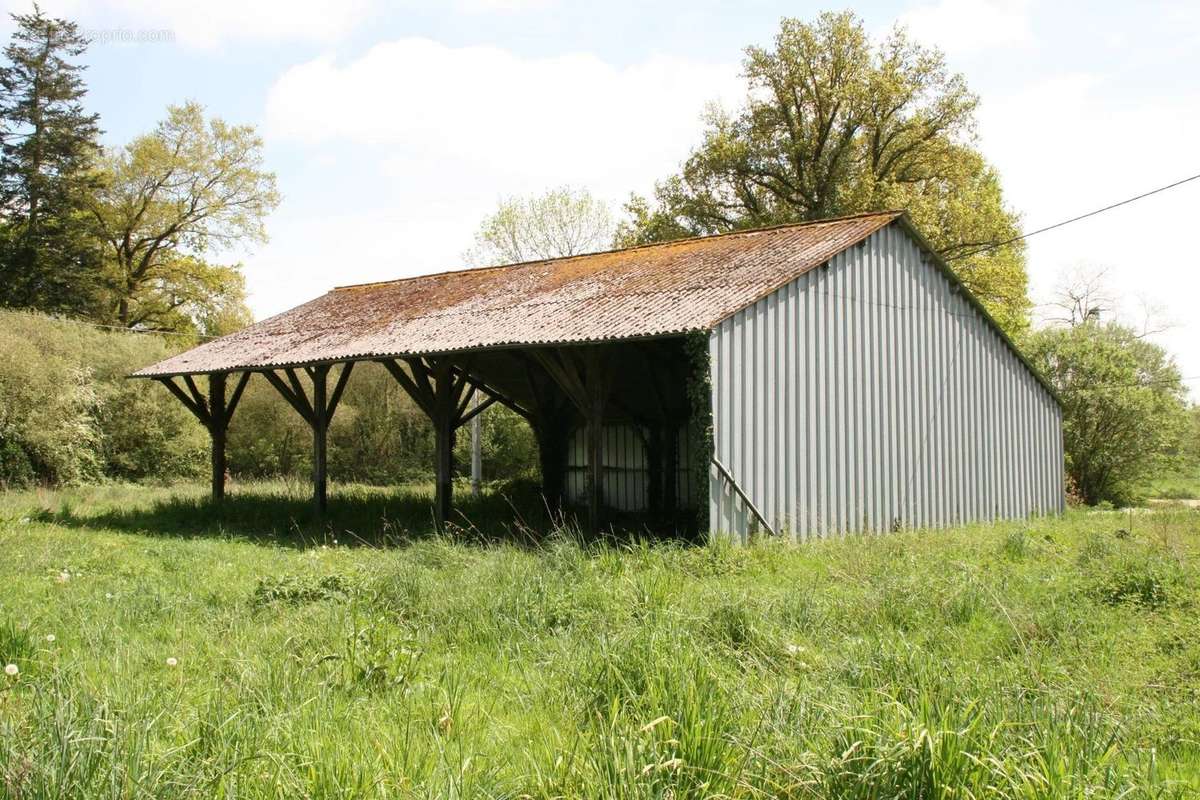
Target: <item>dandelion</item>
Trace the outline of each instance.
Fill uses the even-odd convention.
[[[19,675],[19,670],[18,666],[14,663],[10,663],[5,666],[4,671],[7,676],[15,678]]]
[[[178,659],[172,656],[166,659],[166,665],[169,667],[176,667],[178,664]]]
[[[47,634],[45,638],[47,642],[53,644],[56,640],[55,634],[51,633],[52,634]]]
[[[65,583],[69,581],[71,577],[71,573],[67,570],[63,570],[57,577],[57,581],[60,583]]]
[[[105,595],[106,600],[112,600],[114,595],[110,592],[106,592]]]

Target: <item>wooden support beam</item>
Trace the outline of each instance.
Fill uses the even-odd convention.
[[[605,408],[611,391],[612,377],[612,365],[611,350],[602,345],[583,348],[560,348],[556,350],[539,349],[532,351],[533,355],[575,405],[584,418],[588,467],[587,475],[588,497],[588,530],[594,534],[600,530],[603,487],[603,429]]]
[[[328,377],[333,365],[327,364],[302,367],[311,384],[311,400],[294,368],[286,368],[282,370],[288,379],[286,383],[275,370],[265,370],[261,373],[279,393],[310,426],[313,433],[313,464],[314,508],[319,516],[327,510],[328,483],[327,474],[327,443],[328,427],[339,404],[353,368],[353,362],[344,362],[332,393],[328,392]],[[241,385],[234,395],[240,397]]]
[[[465,413],[461,418],[460,425],[471,421],[492,405],[498,402],[498,398],[494,397],[487,397],[483,402],[479,403]]]
[[[274,370],[264,370],[262,374],[279,393],[310,426],[314,424],[313,413],[301,386],[299,396],[293,387],[285,383]]]
[[[226,457],[226,440],[228,421],[228,411],[226,403],[226,373],[221,373],[209,374],[209,394],[208,403],[210,411],[210,420],[209,430],[211,441],[211,490],[213,500],[219,502],[224,499],[225,491]]]
[[[453,447],[457,429],[495,400],[491,399],[476,409],[469,410],[468,388],[475,390],[463,366],[454,364],[448,356],[406,357],[407,372],[393,359],[380,360],[418,407],[422,409],[430,419],[435,435],[435,495],[434,514],[436,527],[442,531],[452,512]]]
[[[250,372],[243,372],[232,394],[228,399],[226,394],[228,373],[212,373],[208,375],[208,390],[207,397],[201,392],[191,375],[183,375],[186,392],[171,378],[159,378],[159,382],[166,386],[205,427],[210,434],[211,454],[211,491],[214,502],[223,500],[225,493],[225,477],[227,469],[226,443],[228,427],[250,376]]]
[[[327,508],[327,437],[329,418],[329,407],[327,401],[327,380],[330,367],[326,365],[319,365],[308,372],[312,383],[313,437],[313,464],[314,508],[318,515],[323,515]]]

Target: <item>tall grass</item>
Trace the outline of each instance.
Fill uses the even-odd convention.
[[[268,485],[238,487],[237,519],[207,506],[200,489],[150,490],[119,486],[0,497],[0,660],[20,665],[17,678],[0,678],[0,798],[161,797],[985,798],[1123,798],[1192,796],[1200,787],[1200,624],[1197,619],[1200,513],[1177,511],[1135,516],[1104,514],[789,546],[767,541],[748,548],[629,539],[588,542],[569,530],[539,539],[502,497],[484,498],[452,534],[436,537],[418,523],[428,506],[422,490],[393,493],[351,488],[334,498],[332,517],[313,521],[301,493]]]

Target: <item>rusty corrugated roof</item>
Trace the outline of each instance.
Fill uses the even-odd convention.
[[[436,353],[516,345],[564,344],[678,334],[706,329],[895,220],[902,212],[889,211],[514,265],[448,272],[393,281],[335,288],[322,297],[138,371],[134,376],[147,377],[254,369],[377,357]]]

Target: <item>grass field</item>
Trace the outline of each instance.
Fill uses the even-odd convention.
[[[209,508],[199,487],[156,489],[121,486],[0,495],[0,663],[17,665],[18,676],[0,676],[0,795],[7,798],[514,797],[1142,798],[1196,796],[1200,781],[1200,512],[1181,510],[1138,514],[1074,512],[1062,519],[849,539],[803,545],[584,544],[564,533],[536,543],[522,530],[499,530],[505,499],[493,495],[466,509],[490,525],[429,537],[421,494],[340,487],[325,525],[309,522],[301,488],[278,485],[240,486],[225,510]]]

